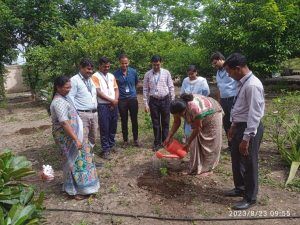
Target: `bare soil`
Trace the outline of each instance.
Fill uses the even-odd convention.
[[[55,180],[49,183],[41,181],[38,175],[28,178],[27,182],[36,186],[37,190],[45,192],[45,208],[92,210],[118,213],[141,214],[152,216],[218,218],[232,218],[230,206],[241,198],[224,197],[223,192],[233,187],[230,158],[230,154],[224,150],[221,157],[220,162],[212,176],[203,178],[198,176],[182,175],[188,165],[188,157],[183,160],[170,160],[158,161],[151,150],[153,131],[145,126],[142,112],[140,115],[140,136],[141,148],[129,147],[125,149],[121,147],[121,130],[119,126],[117,135],[118,153],[113,154],[113,161],[103,161],[98,157],[99,147],[95,147],[95,161],[104,164],[97,169],[101,180],[101,188],[95,196],[81,201],[71,199],[61,191],[62,178],[61,163],[58,151],[54,143],[51,132],[51,122],[44,107],[39,103],[31,102],[29,96],[24,93],[20,95],[10,95],[7,109],[0,109],[0,149],[10,148],[17,154],[25,156],[32,161],[34,169],[38,173],[41,169],[43,164],[51,164],[55,171]],[[275,217],[278,213],[283,214],[300,215],[300,194],[299,189],[284,188],[284,183],[288,174],[288,169],[282,162],[272,143],[265,138],[261,146],[260,157],[260,186],[258,202],[255,206],[245,212],[252,212],[258,215],[262,212]],[[142,224],[146,225],[169,224],[264,224],[299,224],[300,219],[280,219],[249,221],[180,222],[151,219],[121,217],[105,215],[68,212],[55,212],[45,210],[45,216],[48,224]],[[168,168],[163,174],[158,168],[163,167]],[[143,109],[141,97],[139,98],[141,113]],[[236,219],[242,214],[234,214]]]

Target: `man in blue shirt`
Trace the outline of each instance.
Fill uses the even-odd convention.
[[[80,66],[78,74],[74,75],[71,79],[71,89],[68,95],[75,107],[83,123],[84,136],[84,140],[88,139],[93,146],[95,144],[98,127],[97,104],[97,99],[96,90],[91,80],[91,76],[93,73],[93,64],[91,60],[87,59],[81,59]]]
[[[120,68],[116,71],[114,73],[119,89],[119,100],[118,104],[122,127],[122,132],[123,136],[124,146],[128,146],[128,112],[130,113],[130,117],[132,125],[133,140],[135,146],[139,146],[138,137],[138,121],[137,117],[138,113],[138,103],[137,99],[136,86],[138,82],[138,76],[137,71],[129,66],[129,58],[124,54],[119,55]]]
[[[218,88],[217,96],[216,97],[223,109],[225,116],[224,114],[223,120],[223,124],[226,135],[228,135],[228,132],[231,126],[230,118],[230,114],[232,107],[234,98],[236,95],[236,81],[230,77],[223,66],[225,61],[225,57],[219,52],[216,52],[212,54],[211,59],[212,66],[217,69],[216,79]],[[228,141],[228,147],[229,151],[230,149],[231,144],[229,140]]]

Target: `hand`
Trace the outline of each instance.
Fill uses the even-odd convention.
[[[150,112],[150,110],[148,106],[145,107],[145,112],[148,113]]]
[[[116,99],[112,101],[112,105],[115,106],[119,105],[118,104],[118,99],[117,101]]]
[[[248,152],[249,145],[249,141],[243,140],[242,141],[239,146],[239,150],[241,154],[241,155],[245,156],[249,155],[249,150]]]
[[[164,142],[163,143],[164,146],[168,146],[172,141],[173,138],[172,137],[168,135]]]
[[[82,147],[82,143],[78,140],[80,139],[76,139],[75,142],[77,149],[81,149]]]
[[[232,139],[234,134],[235,129],[234,125],[233,127],[232,125],[228,131],[227,136],[229,143]]]
[[[191,144],[188,142],[184,145],[183,149],[187,152],[189,152],[189,149]]]

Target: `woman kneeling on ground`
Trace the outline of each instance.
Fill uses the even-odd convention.
[[[82,142],[83,136],[83,129],[82,122],[74,106],[67,96],[71,88],[71,83],[68,77],[64,76],[60,76],[54,80],[54,90],[52,102],[50,106],[50,110],[52,121],[52,133],[56,143],[60,149],[63,162],[63,191],[72,196],[77,200],[80,200],[94,193],[98,192],[100,185],[95,165],[93,161],[93,156],[91,150],[91,144]]]
[[[221,107],[217,101],[212,98],[196,94],[182,94],[179,99],[172,101],[170,107],[170,111],[174,117],[174,121],[171,129],[164,143],[166,145],[170,144],[173,136],[181,125],[181,118],[184,118],[188,124],[190,124],[192,128],[192,132],[184,147],[185,151],[190,151],[190,162],[188,174],[192,174],[204,176],[212,174],[212,170],[217,166],[219,160],[222,143],[222,122],[223,112]]]

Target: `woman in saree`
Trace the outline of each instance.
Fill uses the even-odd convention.
[[[67,96],[71,88],[71,83],[68,77],[64,76],[60,76],[54,80],[54,90],[52,102],[50,106],[50,110],[52,122],[52,133],[55,141],[61,152],[63,164],[63,191],[78,200],[82,199],[99,191],[100,184],[95,165],[93,161],[93,157],[91,145],[88,143],[83,142],[83,129],[82,122],[74,106]]]
[[[190,65],[187,70],[187,77],[183,80],[180,92],[180,94],[185,94],[183,93],[190,94],[199,94],[204,96],[208,96],[210,93],[210,91],[206,78],[199,76],[198,75],[198,71],[195,65]],[[183,143],[187,140],[190,135],[192,131],[191,126],[185,122],[184,123],[184,131],[185,137]]]
[[[179,99],[172,101],[170,106],[170,110],[174,117],[174,122],[170,131],[164,143],[166,145],[170,144],[174,135],[180,126],[181,122],[181,118],[184,118],[187,123],[191,125],[192,129],[192,132],[184,147],[185,150],[190,152],[190,156],[189,169],[187,174],[191,174],[205,176],[212,174],[213,169],[216,167],[219,161],[222,144],[222,116],[223,112],[221,107],[217,101],[212,98],[201,95],[193,94],[182,94]]]

